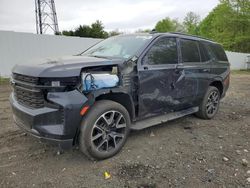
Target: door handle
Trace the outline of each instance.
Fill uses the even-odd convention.
[[[144,70],[148,70],[148,67],[146,66],[143,67]]]

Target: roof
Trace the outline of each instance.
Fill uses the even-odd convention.
[[[217,43],[215,42],[210,39],[199,36],[187,34],[179,32],[174,32],[160,33],[155,32],[154,34],[162,35],[166,35],[179,36],[191,39],[207,41],[208,42]]]
[[[164,35],[166,36],[181,37],[188,39],[196,40],[200,40],[216,44],[219,44],[215,42],[207,38],[206,38],[199,36],[187,34],[179,32],[171,32],[161,33],[154,31],[153,31],[149,33],[140,33],[124,34],[118,36],[122,36],[135,35],[141,36],[139,35],[146,36],[153,36],[151,37],[156,38],[160,36],[164,36]]]

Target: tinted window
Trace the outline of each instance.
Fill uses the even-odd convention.
[[[201,61],[204,62],[209,61],[211,59],[207,49],[206,49],[205,45],[201,42],[199,42],[199,46],[201,58]]]
[[[162,38],[158,40],[157,40],[150,49],[147,53],[143,60],[144,63],[153,65],[154,64],[177,64],[178,62],[178,57],[176,39],[174,38]]]
[[[213,54],[216,58],[217,60],[222,61],[228,61],[227,57],[222,47],[218,44],[209,43],[209,45],[208,43],[209,47]]]
[[[200,62],[200,58],[198,44],[196,41],[184,39],[181,39],[181,45],[182,59],[184,63],[187,62]]]

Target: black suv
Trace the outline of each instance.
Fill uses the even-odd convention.
[[[36,65],[17,65],[13,68],[11,82],[13,90],[10,96],[10,101],[13,109],[14,119],[17,125],[32,135],[41,139],[57,142],[61,148],[79,144],[81,151],[91,159],[104,159],[115,155],[123,146],[128,136],[130,130],[139,130],[187,115],[194,114],[203,119],[212,119],[218,111],[220,99],[224,97],[229,86],[230,66],[222,46],[207,39],[176,33],[153,33],[151,34],[136,34],[115,36],[104,40],[78,55],[52,60]]]

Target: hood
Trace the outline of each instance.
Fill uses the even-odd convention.
[[[101,58],[86,56],[69,56],[67,57],[59,58],[42,60],[38,62],[35,62],[34,65],[17,65],[12,69],[12,73],[15,73],[29,76],[38,77],[70,77],[79,76],[82,68],[94,66],[113,65],[120,64],[124,62],[123,60],[119,59],[111,59]]]

